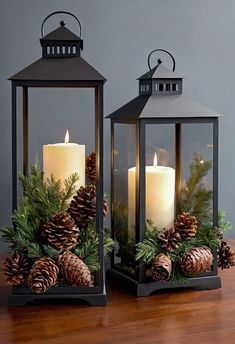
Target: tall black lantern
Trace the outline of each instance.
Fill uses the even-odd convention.
[[[104,284],[103,245],[103,87],[105,79],[100,73],[80,56],[83,49],[83,41],[81,38],[81,25],[77,17],[70,13],[59,11],[48,15],[43,22],[41,29],[42,37],[40,41],[42,48],[42,58],[33,63],[10,78],[12,86],[12,192],[13,211],[17,206],[17,191],[18,187],[17,178],[18,169],[17,164],[19,153],[17,148],[18,134],[17,122],[19,120],[17,112],[17,90],[22,88],[22,102],[23,108],[22,112],[23,140],[23,173],[28,176],[29,154],[28,132],[29,122],[29,106],[28,91],[37,88],[46,88],[89,89],[93,90],[91,102],[94,106],[93,124],[90,128],[90,134],[93,135],[92,141],[94,144],[93,150],[95,154],[95,171],[96,179],[94,184],[96,185],[96,205],[95,226],[99,242],[97,255],[100,268],[94,275],[94,282],[93,286],[56,286],[42,294],[33,293],[30,289],[24,286],[20,287],[13,287],[11,296],[9,301],[10,305],[20,305],[33,300],[56,299],[81,299],[93,305],[102,305],[106,304],[106,296]],[[80,34],[78,36],[65,27],[65,22],[61,20],[59,28],[45,35],[44,34],[44,24],[53,14],[70,15],[76,20]],[[78,131],[81,133],[83,122],[80,120]],[[68,113],[69,111],[69,98],[68,100]],[[34,133],[30,134],[32,139]],[[56,117],[53,122],[56,123]],[[63,163],[67,164],[67,160]]]
[[[113,275],[138,296],[148,295],[156,290],[179,287],[191,287],[205,289],[220,288],[220,279],[217,274],[217,264],[216,255],[213,251],[214,259],[205,272],[195,275],[184,282],[180,281],[173,283],[170,278],[164,278],[168,268],[168,261],[162,263],[164,269],[156,260],[154,273],[160,278],[153,279],[151,273],[152,265],[148,264],[148,257],[146,258],[147,264],[140,260],[136,261],[136,244],[147,238],[149,244],[158,242],[166,256],[180,246],[178,234],[174,237],[174,227],[177,216],[183,213],[191,222],[185,230],[187,235],[180,238],[188,239],[195,234],[195,227],[193,223],[197,221],[197,228],[212,233],[217,224],[218,216],[218,120],[219,114],[183,96],[183,77],[175,72],[175,60],[169,52],[159,49],[151,52],[148,58],[149,71],[139,78],[139,95],[135,98],[108,116],[111,120],[112,157],[111,178],[112,232],[115,245],[111,269]],[[161,51],[169,55],[173,63],[173,70],[166,69],[160,58],[153,69],[150,65],[150,58],[152,53]],[[161,277],[168,280],[160,281]],[[189,243],[185,239],[184,244]]]

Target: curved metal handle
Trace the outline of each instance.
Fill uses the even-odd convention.
[[[150,63],[150,58],[153,53],[161,51],[162,52],[164,52],[168,54],[172,59],[173,65],[172,69],[173,73],[175,71],[175,67],[176,65],[175,60],[173,56],[169,51],[162,49],[156,49],[152,51],[151,51],[149,55],[148,56],[148,66],[150,70],[152,69]],[[158,61],[158,64],[161,64],[162,62],[162,61],[160,58]]]
[[[66,14],[72,16],[77,22],[79,26],[79,32],[80,30],[79,37],[80,38],[81,38],[82,30],[81,24],[77,17],[73,14],[69,12],[65,11],[56,11],[52,13],[47,16],[43,21],[41,27],[41,34],[43,38],[44,36],[44,26],[47,20],[52,16],[58,14]]]

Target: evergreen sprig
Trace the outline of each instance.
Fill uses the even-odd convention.
[[[182,202],[181,207],[182,211],[188,212],[192,214],[196,217],[199,224],[203,225],[209,221],[212,215],[212,207],[211,205],[213,193],[212,190],[208,190],[203,183],[203,179],[208,173],[212,166],[212,160],[204,160],[202,156],[198,153],[194,153],[193,158],[189,166],[190,175],[184,186],[182,190]]]
[[[73,174],[69,177],[63,183],[59,180],[56,180],[52,174],[45,182],[43,179],[43,173],[35,164],[31,168],[31,172],[29,177],[25,176],[21,172],[19,175],[19,181],[23,188],[24,192],[24,201],[26,201],[31,208],[31,213],[32,221],[36,218],[44,221],[51,217],[52,213],[66,211],[68,206],[68,202],[72,195],[74,194],[76,186],[76,182],[78,181],[79,177],[77,173]]]
[[[218,227],[216,228],[222,232],[226,232],[232,229],[232,223],[226,220],[225,221],[226,216],[226,212],[221,210],[219,210],[218,215]]]
[[[26,255],[33,260],[42,257],[43,255],[54,256],[60,252],[47,245],[43,245],[39,239],[39,230],[41,222],[45,221],[52,216],[55,212],[65,211],[67,208],[67,203],[75,190],[75,185],[78,179],[78,175],[75,173],[65,180],[64,185],[52,176],[45,182],[43,179],[43,173],[37,166],[33,165],[29,177],[25,176],[21,173],[19,175],[19,181],[23,188],[24,195],[18,208],[14,210],[12,217],[13,226],[6,226],[0,229],[1,236],[2,240],[8,244],[10,252],[16,250]]]
[[[157,254],[161,251],[159,246],[158,245],[156,238],[155,239],[151,238],[147,238],[143,240],[143,242],[136,243],[136,252],[137,250],[136,256],[136,260],[142,260],[147,263],[151,262]]]
[[[91,272],[97,271],[100,267],[99,260],[99,236],[96,230],[95,222],[90,222],[86,227],[81,229],[79,238],[78,243],[74,250],[74,253],[81,258],[88,267]],[[106,229],[106,233],[104,233],[104,242],[103,244],[107,255],[112,251],[114,245],[114,241],[109,237],[108,233],[108,229]]]

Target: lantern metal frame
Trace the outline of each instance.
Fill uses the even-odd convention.
[[[115,148],[114,141],[115,137],[114,128],[115,124],[134,124],[136,127],[136,226],[136,235],[135,239],[136,243],[143,241],[144,239],[145,224],[146,220],[145,213],[146,209],[145,204],[145,156],[146,152],[145,147],[145,141],[146,125],[151,124],[171,124],[175,125],[175,164],[176,172],[175,197],[176,213],[180,213],[181,185],[181,128],[182,124],[197,124],[208,123],[213,125],[213,227],[215,228],[218,223],[218,146],[219,114],[208,109],[208,116],[177,116],[173,117],[155,116],[146,116],[140,117],[139,114],[143,109],[142,103],[146,103],[146,99],[140,99],[146,95],[139,95],[139,96],[106,117],[111,119],[111,219],[112,237],[115,241],[114,222],[114,170]],[[195,289],[215,289],[221,287],[220,277],[218,275],[217,252],[213,251],[214,260],[211,270],[189,279],[187,283],[175,283],[168,281],[156,281],[150,282],[145,275],[145,267],[142,260],[135,269],[135,276],[134,276],[115,265],[115,252],[113,252],[111,259],[111,267],[109,274],[116,282],[138,297],[147,296],[155,291],[164,289],[181,288],[191,287]],[[168,53],[173,59],[173,72],[175,67],[175,61],[172,55],[168,51],[161,49],[156,49],[149,54],[148,59],[148,64],[150,69],[150,73],[152,78],[153,70],[149,64],[149,60],[152,53],[156,51],[162,51]],[[162,62],[162,60],[158,60],[158,67]],[[163,91],[162,97],[165,96]]]
[[[29,288],[23,287],[12,287],[12,293],[9,297],[9,306],[20,306],[35,300],[61,299],[70,300],[81,300],[93,305],[106,305],[107,300],[106,296],[104,272],[103,226],[103,86],[106,80],[102,75],[97,72],[94,68],[81,58],[79,53],[79,56],[73,57],[70,56],[62,58],[42,58],[10,78],[12,89],[11,93],[12,113],[12,206],[13,210],[17,208],[17,191],[18,187],[17,176],[18,171],[17,166],[17,159],[18,155],[17,144],[17,89],[22,87],[23,121],[23,171],[24,175],[28,175],[28,121],[29,117],[28,104],[28,90],[31,88],[89,88],[94,90],[95,110],[94,108],[95,134],[96,172],[96,228],[99,238],[99,257],[100,269],[96,274],[97,286],[91,287],[53,287],[44,294],[35,294]],[[72,79],[67,76],[68,72],[63,66],[64,63],[69,64],[75,68],[74,74]],[[43,25],[48,18],[55,14],[68,14],[76,18],[81,29],[80,21],[72,14],[68,12],[58,11],[52,13],[44,20]],[[82,50],[82,39],[78,37],[80,47]],[[73,75],[73,70],[70,69],[69,76]],[[52,79],[49,78],[53,75]]]

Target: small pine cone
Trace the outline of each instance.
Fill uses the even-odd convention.
[[[28,284],[32,291],[36,293],[43,293],[45,292],[56,283],[57,279],[57,276],[59,272],[59,269],[55,263],[51,258],[46,257],[42,257],[35,262],[30,272],[29,278],[28,280]]]
[[[156,280],[169,280],[171,274],[172,268],[172,262],[170,257],[162,253],[161,253],[157,255],[153,261],[151,267],[151,274],[153,279]]]
[[[7,284],[11,286],[16,285],[20,285],[27,281],[27,279],[29,275],[30,268],[29,263],[26,257],[22,255],[17,252],[16,252],[11,255],[6,257],[3,263],[3,270],[6,280]]]
[[[189,240],[193,237],[195,236],[197,229],[197,222],[196,217],[193,216],[189,213],[184,212],[178,216],[175,222],[175,229],[180,235],[183,240]]]
[[[57,257],[57,262],[60,269],[60,272],[67,281],[73,285],[85,287],[86,286],[91,287],[89,286],[93,286],[92,279],[90,271],[85,263],[77,256],[71,252],[67,251]]]
[[[86,159],[86,174],[88,178],[92,181],[95,181],[96,179],[96,156],[95,152],[92,152]]]
[[[200,246],[202,247],[195,247],[189,250],[184,253],[180,260],[180,266],[182,271],[188,274],[193,276],[198,274],[204,272],[208,271],[211,267],[213,260],[213,256],[210,249],[209,248],[205,246]]]
[[[166,249],[166,250],[171,252],[172,251],[179,247],[179,246],[181,239],[180,234],[177,232],[172,228],[168,230],[164,229],[159,233],[157,238],[159,243],[161,247]]]
[[[217,255],[218,263],[218,267],[222,268],[220,269],[225,269],[235,265],[235,253],[231,248],[225,241],[221,241],[220,247],[219,247]]]
[[[73,218],[75,222],[78,226],[85,226],[95,218],[96,214],[96,186],[94,185],[86,185],[85,187],[81,186],[77,193],[73,198],[70,204],[68,211]],[[106,216],[109,210],[108,201],[104,199],[103,210],[103,215]]]
[[[79,233],[79,230],[75,223],[73,219],[68,213],[64,212],[56,213],[47,222],[42,224],[40,229],[41,237],[46,239],[50,244],[50,245],[59,250],[66,249],[64,250],[69,250],[76,246]]]

